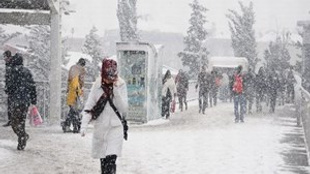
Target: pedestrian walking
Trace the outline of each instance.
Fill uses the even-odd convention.
[[[255,75],[252,69],[253,68],[249,68],[248,72],[244,75],[244,93],[246,101],[246,105],[245,107],[247,113],[252,114],[252,108],[254,100],[255,94]]]
[[[197,91],[198,86],[199,88],[199,99],[198,97],[199,103],[199,113],[201,113],[205,114],[205,110],[208,106],[208,97],[210,90],[211,74],[210,74],[206,71],[206,67],[204,64],[201,68],[201,70],[198,75],[197,83],[195,87]]]
[[[232,90],[234,95],[234,107],[235,123],[242,122],[244,122],[245,106],[244,88],[243,78],[242,73],[242,68],[243,68],[240,64],[236,69],[236,71],[233,78]]]
[[[188,83],[188,78],[184,71],[181,69],[180,69],[178,74],[176,78],[176,83],[177,93],[179,104],[179,108],[182,112],[183,110],[183,103],[185,107],[185,110],[187,110],[187,93],[189,88],[188,87],[189,81]]]
[[[127,113],[128,105],[127,89],[125,81],[118,76],[117,69],[117,64],[114,60],[105,58],[102,62],[101,77],[96,80],[92,87],[85,105],[83,113],[81,131],[81,137],[85,136],[87,127],[89,122],[93,122],[94,126],[92,144],[92,157],[96,159],[100,159],[101,167],[101,174],[116,174],[116,160],[121,154],[123,139],[127,135],[122,126],[124,113]]]
[[[11,74],[12,64],[12,56],[11,51],[8,50],[3,53],[3,57],[5,62],[5,92],[8,96],[8,86],[12,86]],[[12,110],[11,99],[10,101],[11,97],[9,95],[7,98],[7,107],[8,121],[7,123],[3,125],[3,127],[7,127],[11,125],[11,114]]]
[[[222,79],[221,77],[220,89],[219,92],[220,90],[220,95],[219,97],[222,101],[227,102],[227,99],[231,97],[228,96],[230,96],[229,87],[229,78],[226,72],[225,72],[221,75]]]
[[[267,90],[265,89],[267,88],[266,79],[267,78],[266,73],[263,67],[260,67],[260,68],[255,78],[255,87],[256,103],[256,111],[258,112],[262,112],[262,103],[264,99],[265,94]]]
[[[210,88],[210,107],[214,106],[212,105],[216,106],[217,104],[218,89],[219,89],[221,82],[220,76],[218,75],[217,71],[213,71],[215,70],[211,71],[211,75]]]
[[[177,92],[177,91],[176,87],[175,82],[172,77],[170,70],[167,70],[164,76],[163,81],[162,98],[162,117],[166,118],[167,120],[170,116],[170,105],[173,99],[174,100],[175,100]]]
[[[6,87],[8,96],[10,101],[11,119],[11,126],[14,132],[18,137],[18,143],[17,150],[24,150],[26,146],[27,140],[29,139],[29,135],[26,133],[25,126],[25,122],[27,114],[28,108],[31,105],[36,105],[37,96],[36,95],[36,88],[35,83],[33,79],[32,74],[29,69],[25,68],[23,65],[23,58],[21,54],[16,54],[12,57],[11,64],[12,68],[10,74],[9,74],[11,81]]]
[[[73,133],[79,133],[80,129],[80,113],[79,106],[82,101],[84,82],[85,72],[86,74],[85,68],[86,62],[84,58],[80,58],[78,62],[70,68],[68,76],[67,97],[67,105],[68,105],[70,109],[65,121],[61,123],[63,131],[66,132],[71,132],[70,127],[72,123],[73,126]]]
[[[272,113],[273,113],[275,112],[275,108],[276,104],[277,93],[279,86],[280,83],[278,75],[274,68],[271,68],[271,70],[269,72],[267,80],[268,88],[268,93],[270,104],[270,108],[269,112]]]

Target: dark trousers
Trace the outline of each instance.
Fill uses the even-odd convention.
[[[239,122],[239,119],[242,123],[244,121],[245,107],[246,107],[245,105],[246,103],[245,98],[243,94],[235,94],[234,99],[234,110],[235,118],[235,122]]]
[[[100,159],[101,167],[101,173],[104,174],[116,174],[116,163],[117,155],[109,155],[107,156],[105,157],[107,158],[102,158]]]
[[[164,97],[163,95],[162,100],[162,117],[164,117],[169,118],[170,114],[170,104],[172,100],[171,97]]]
[[[275,91],[271,91],[270,98],[270,112],[273,113],[275,112],[276,100],[277,96],[277,92]]]
[[[74,130],[78,130],[80,125],[79,113],[74,107],[70,106],[70,108],[69,112],[65,121],[65,126],[70,127],[71,124],[71,122],[74,128]]]
[[[202,112],[204,113],[206,108],[208,107],[208,99],[209,91],[207,90],[200,89],[199,92],[199,112],[203,111]]]
[[[262,112],[262,103],[264,98],[264,94],[262,90],[257,90],[256,93],[256,111],[258,112]]]
[[[27,114],[28,108],[28,106],[26,105],[20,105],[18,106],[12,106],[11,119],[11,126],[14,132],[18,137],[19,139],[26,136],[27,135],[25,129],[25,122]]]
[[[185,106],[186,111],[187,109],[187,99],[186,94],[184,95],[185,94],[181,95],[178,95],[179,107],[180,110],[183,111],[183,102]]]

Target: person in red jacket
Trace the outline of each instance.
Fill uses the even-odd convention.
[[[243,82],[242,70],[242,66],[240,64],[237,68],[235,73],[233,77],[232,90],[234,97],[234,107],[235,123],[242,122],[244,122],[245,106],[245,101],[243,87],[244,87]]]

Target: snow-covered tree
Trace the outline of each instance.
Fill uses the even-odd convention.
[[[88,35],[86,35],[86,39],[82,49],[82,52],[89,55],[92,59],[91,61],[86,63],[86,67],[87,75],[90,79],[92,81],[93,81],[98,77],[100,70],[100,66],[99,66],[102,60],[104,55],[103,51],[101,47],[100,37],[99,36],[96,32],[98,31],[96,27],[93,27]]]
[[[50,26],[42,25],[40,26],[33,26],[29,27],[30,31],[30,33],[28,37],[27,35],[27,39],[29,43],[29,48],[28,53],[29,51],[31,59],[30,57],[28,60],[28,67],[33,71],[35,80],[40,81],[48,81],[49,78],[50,68]]]
[[[255,31],[254,32],[253,26],[255,22],[255,18],[253,8],[253,4],[251,1],[248,7],[244,6],[242,2],[239,2],[239,3],[241,10],[241,14],[239,14],[234,10],[229,9],[229,14],[226,15],[229,20],[229,26],[231,33],[232,46],[234,53],[235,57],[244,57],[248,59],[250,67],[254,69],[258,61],[256,49]]]
[[[276,39],[275,42],[270,42],[269,47],[269,48],[265,50],[264,57],[267,63],[267,67],[269,70],[272,66],[273,67],[281,72],[289,68],[290,64],[290,61],[291,57],[289,52],[288,47],[290,43],[290,33],[287,32],[280,37],[279,35]]]
[[[138,32],[137,27],[137,19],[136,4],[137,0],[118,0],[118,4],[117,15],[119,21],[120,35],[121,41],[135,41],[139,40]]]
[[[205,14],[206,15],[207,8],[206,8],[197,1],[199,0],[192,0],[194,1],[188,5],[192,8],[191,18],[190,16],[189,23],[190,25],[187,31],[187,36],[184,37],[184,43],[185,47],[183,51],[179,53],[178,54],[178,55],[181,59],[183,65],[189,67],[189,70],[190,76],[197,75],[199,71],[201,65],[207,64],[207,57],[208,53],[207,48],[203,47],[204,42],[208,34],[206,28],[205,30],[204,24],[207,22]]]

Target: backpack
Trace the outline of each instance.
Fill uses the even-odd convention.
[[[241,76],[241,75],[236,74],[235,77],[235,79],[233,85],[233,91],[238,94],[242,93],[243,89],[243,80]]]

